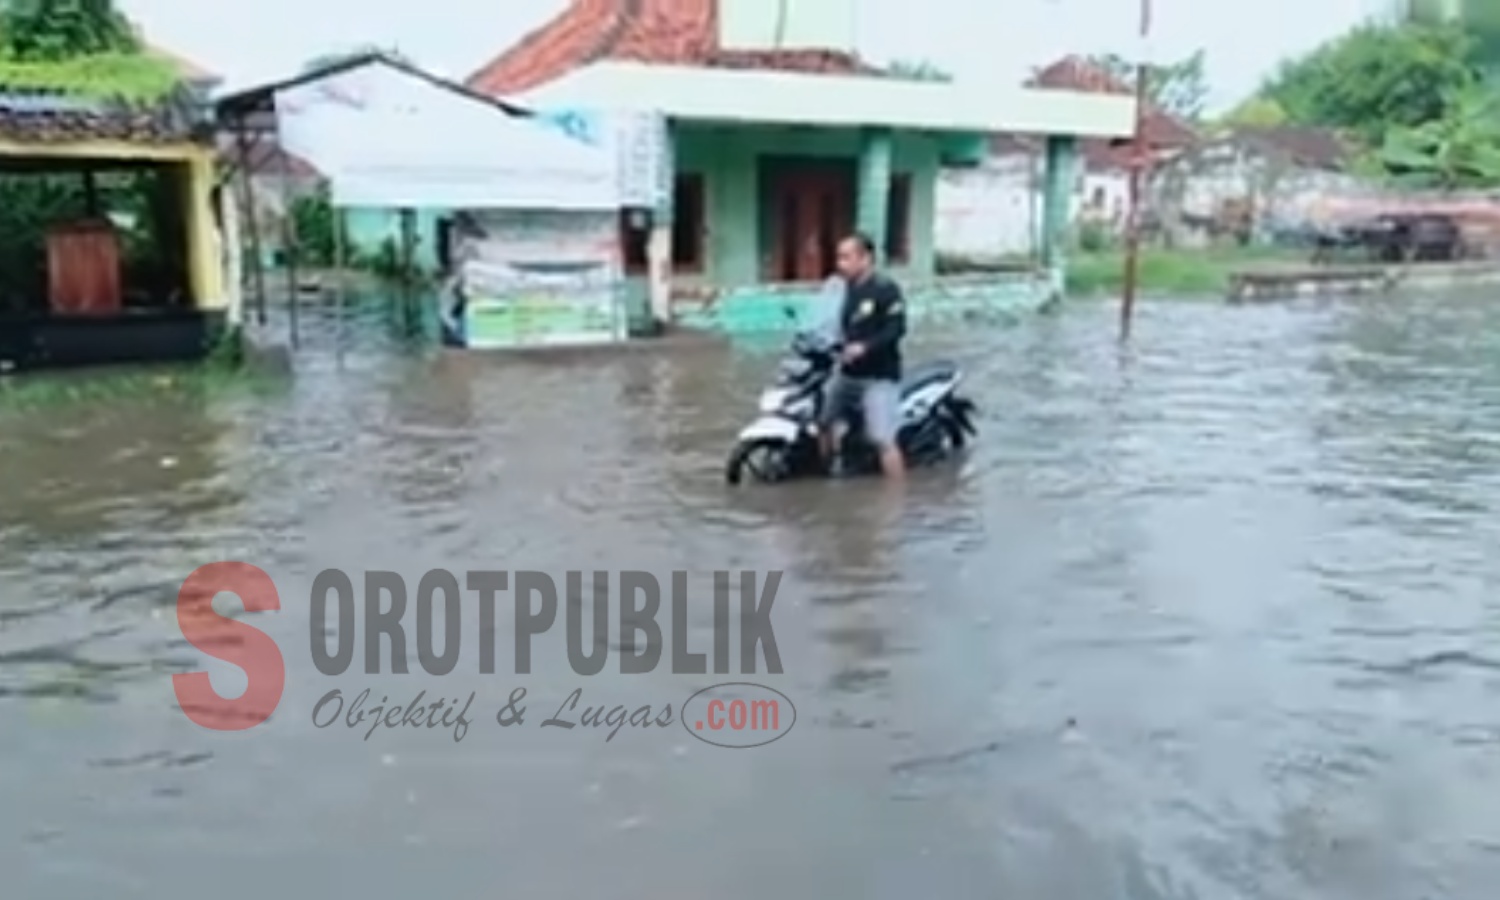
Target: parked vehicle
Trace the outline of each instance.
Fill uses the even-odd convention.
[[[1447,262],[1462,259],[1464,255],[1463,231],[1452,216],[1434,213],[1408,214],[1389,213],[1344,225],[1336,230],[1319,234],[1316,241],[1313,263],[1328,262],[1341,251],[1353,251],[1372,262],[1387,263],[1430,262]]]

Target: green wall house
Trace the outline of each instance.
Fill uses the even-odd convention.
[[[470,86],[538,110],[646,110],[662,114],[669,124],[674,184],[672,202],[657,210],[627,216],[622,229],[626,268],[645,282],[634,318],[744,332],[780,328],[812,317],[821,284],[833,270],[837,239],[857,228],[875,238],[887,269],[905,284],[913,314],[920,317],[1035,308],[1059,294],[1077,138],[1123,138],[1134,129],[1134,101],[1130,97],[1016,87],[988,88],[897,79],[880,73],[839,47],[838,22],[848,22],[850,0],[785,0],[784,21],[764,22],[767,0],[713,0],[621,3],[595,38],[617,40],[618,57],[587,44],[604,1],[581,2],[472,77]],[[989,135],[1000,132],[1045,136],[1048,144],[1043,266],[1007,277],[939,278],[933,245],[935,188],[940,167],[979,163]],[[570,41],[579,44],[570,66]]]

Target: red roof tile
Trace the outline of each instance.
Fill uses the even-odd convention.
[[[571,70],[601,60],[629,60],[654,64],[851,74],[881,74],[879,69],[864,63],[854,54],[838,50],[725,50],[718,42],[718,0],[573,0],[567,10],[520,40],[470,77],[467,83],[471,89],[493,95],[520,93],[561,76]]]
[[[1241,127],[1232,131],[1232,139],[1289,158],[1296,164],[1319,168],[1340,169],[1350,161],[1355,149],[1347,139],[1335,130],[1310,126]]]

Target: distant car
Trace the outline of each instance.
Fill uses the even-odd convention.
[[[1454,261],[1462,257],[1462,231],[1451,216],[1429,213],[1417,214],[1387,214],[1376,217],[1377,226],[1368,232],[1368,242],[1372,258],[1385,262],[1419,262]]]

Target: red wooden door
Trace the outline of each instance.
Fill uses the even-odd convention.
[[[813,170],[786,172],[776,179],[771,199],[774,204],[772,269],[767,276],[776,281],[821,281],[834,272],[837,241],[853,227],[853,184],[837,170]]]
[[[108,315],[120,312],[122,301],[120,240],[112,225],[107,222],[82,222],[53,228],[47,236],[50,289],[50,304],[53,312],[62,315]]]

